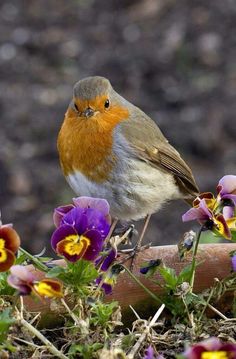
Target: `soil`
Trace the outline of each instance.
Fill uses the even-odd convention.
[[[235,119],[236,103],[236,2],[231,0],[188,1],[156,0],[112,0],[108,1],[96,0],[39,0],[1,0],[0,5],[0,108],[1,112],[0,149],[0,206],[4,223],[12,222],[21,235],[23,246],[37,254],[45,244],[49,249],[49,239],[53,230],[52,213],[55,206],[69,202],[73,194],[63,177],[59,165],[56,147],[56,138],[66,109],[71,97],[73,84],[81,78],[91,75],[102,75],[108,77],[117,91],[140,107],[156,121],[172,144],[177,148],[190,165],[202,191],[213,190],[222,175],[236,173],[235,149],[236,123]],[[169,205],[152,218],[146,240],[158,244],[176,242],[185,230],[192,226],[181,224],[181,215],[187,208],[184,203],[176,202]]]

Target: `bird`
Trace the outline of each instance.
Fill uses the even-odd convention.
[[[146,218],[142,232],[139,239],[139,244],[141,243],[151,215],[159,210],[168,202],[172,200],[182,199],[189,203],[199,194],[199,190],[191,170],[175,148],[171,145],[155,122],[139,108],[117,93],[108,79],[100,76],[92,76],[80,80],[74,85],[72,99],[67,110],[58,135],[57,145],[61,167],[65,177],[74,192],[79,196],[99,197],[107,200],[110,206],[110,213],[116,226],[117,221],[134,221]]]

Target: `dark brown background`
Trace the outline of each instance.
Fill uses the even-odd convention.
[[[232,0],[187,1],[161,0],[108,0],[34,0],[28,1],[8,0],[0,2],[0,69],[1,73],[0,94],[0,206],[4,223],[12,221],[21,235],[24,246],[35,252],[40,251],[45,243],[49,249],[48,242],[53,229],[52,212],[55,206],[69,202],[73,194],[60,172],[56,147],[56,137],[70,98],[73,84],[87,75],[102,75],[108,77],[116,89],[125,97],[139,106],[158,122],[165,134],[191,166],[201,189],[213,191],[221,175],[236,173],[235,137],[236,133],[236,2]],[[187,208],[184,203],[177,202],[170,204],[153,218],[146,239],[158,243],[176,242],[184,230],[192,226],[181,224],[181,215]]]

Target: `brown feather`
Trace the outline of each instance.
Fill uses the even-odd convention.
[[[167,140],[155,123],[144,113],[136,107],[136,111],[130,111],[130,113],[135,113],[134,117],[130,118],[130,121],[126,121],[121,124],[121,128],[123,133],[136,153],[139,159],[147,162],[154,167],[162,168],[164,170],[172,173],[181,191],[188,198],[197,196],[199,190],[194,178],[191,170],[189,167],[181,157],[177,150],[169,144]]]

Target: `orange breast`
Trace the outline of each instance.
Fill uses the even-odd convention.
[[[58,148],[62,169],[65,176],[74,173],[75,171],[79,171],[91,180],[100,183],[108,179],[109,175],[117,160],[112,150],[114,127],[120,122],[128,118],[128,110],[119,106],[112,106],[107,112],[99,113],[89,118],[79,117],[77,113],[71,108],[68,109],[58,137]]]

